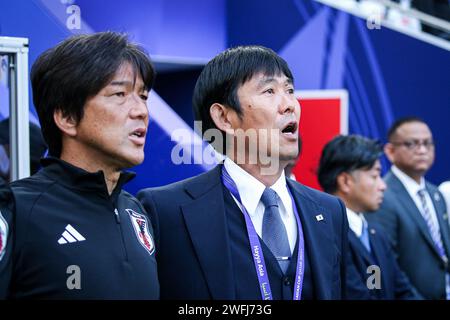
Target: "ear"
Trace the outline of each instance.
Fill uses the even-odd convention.
[[[341,193],[345,194],[349,194],[352,190],[353,181],[353,177],[349,174],[346,172],[344,172],[338,175],[336,180],[337,188]]]
[[[394,158],[395,160],[394,153],[394,146],[390,143],[388,142],[384,147],[384,151],[387,157],[391,163],[394,163]]]
[[[59,109],[54,111],[53,117],[55,123],[62,132],[63,133],[67,135],[72,137],[76,136],[77,132],[77,123],[72,117],[68,116],[64,116],[62,111]]]
[[[210,115],[217,128],[227,133],[228,134],[233,135],[234,131],[233,124],[233,119],[237,117],[234,110],[228,108],[223,105],[218,103],[214,103],[210,108]]]

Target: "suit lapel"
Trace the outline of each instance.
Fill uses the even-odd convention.
[[[332,230],[330,213],[326,211],[314,201],[305,195],[301,186],[287,179],[288,185],[292,193],[301,221],[304,237],[305,249],[307,250],[310,261],[315,292],[317,299],[331,299],[330,285],[333,281],[332,277],[333,273],[333,265],[326,263],[334,253],[333,242],[335,241],[329,236],[333,234]],[[323,220],[318,221],[317,216],[322,214]]]
[[[385,250],[382,245],[380,235],[378,235],[375,229],[370,227],[369,223],[369,237],[371,245],[372,252],[372,256],[373,265],[377,265],[381,273],[381,289],[385,290],[388,288],[392,288],[392,284],[388,283],[389,279],[393,279],[389,276],[391,268],[388,268],[387,264],[387,260],[385,258]],[[377,290],[380,295],[382,291]]]
[[[392,181],[390,186],[395,194],[398,194],[398,199],[401,204],[406,210],[406,212],[409,212],[411,217],[415,222],[417,224],[422,235],[432,248],[432,249],[438,256],[439,254],[433,241],[430,234],[429,229],[422,215],[416,205],[414,201],[409,194],[406,189],[397,177],[393,173],[389,173],[392,175],[388,178]]]
[[[220,175],[222,166],[218,166],[204,175],[204,179],[199,179],[198,183],[194,185],[189,185],[186,191],[194,200],[182,206],[182,210],[185,222],[197,256],[213,299],[224,300],[235,299],[235,294],[230,251],[223,196],[223,192]]]
[[[352,230],[349,230],[349,236],[348,236],[350,244],[354,248],[360,253],[364,260],[367,265],[369,265],[374,264],[374,260],[373,258],[368,251],[364,246],[361,241]],[[368,240],[371,241],[371,240],[372,239]]]
[[[372,252],[372,261],[380,266],[380,269],[383,269],[381,265],[381,264],[383,260],[383,249],[381,246],[380,239],[376,232],[377,231],[369,226],[369,239],[371,246]]]
[[[387,288],[391,285],[386,282],[388,279],[388,275],[389,269],[385,265],[384,253],[383,252],[384,250],[381,244],[380,239],[375,229],[370,226],[370,223],[368,227],[369,236],[369,240],[371,248],[371,252],[369,253],[360,240],[352,230],[349,231],[349,239],[350,245],[358,251],[361,255],[366,265],[366,267],[376,265],[374,266],[378,266],[381,273],[381,288]],[[368,274],[366,268],[365,273],[367,278]]]

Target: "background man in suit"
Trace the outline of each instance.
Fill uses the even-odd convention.
[[[450,291],[448,258],[450,251],[450,234],[445,203],[442,196],[436,187],[425,180],[424,176],[434,162],[434,144],[432,134],[429,128],[420,118],[404,118],[395,122],[388,132],[388,142],[385,147],[385,153],[393,165],[384,179],[388,187],[384,200],[378,212],[367,216],[367,219],[380,222],[391,238],[401,268],[421,295],[428,299],[450,299]]]
[[[381,169],[379,158],[382,153],[382,146],[375,141],[356,135],[350,136],[337,136],[324,147],[320,161],[318,173],[319,182],[324,190],[337,196],[343,200],[347,209],[347,216],[350,228],[349,238],[352,261],[358,272],[360,280],[370,295],[372,299],[410,299],[419,298],[415,293],[409,281],[399,267],[389,241],[383,231],[374,223],[368,224],[362,212],[370,212],[379,209],[386,186],[380,175]],[[348,287],[348,298],[360,298],[353,295],[352,287]],[[379,277],[374,277],[378,271]]]
[[[345,259],[348,242],[348,226],[343,203],[335,197],[310,189],[286,178],[283,171],[288,162],[297,157],[300,107],[294,94],[293,77],[286,62],[270,49],[258,46],[240,46],[220,53],[206,65],[197,82],[194,92],[193,103],[196,120],[202,121],[202,133],[213,128],[217,134],[215,147],[227,155],[223,164],[201,175],[168,186],[140,191],[138,196],[153,219],[158,250],[157,258],[162,299],[339,299],[344,291],[345,281]],[[240,146],[238,140],[243,132],[247,134]]]

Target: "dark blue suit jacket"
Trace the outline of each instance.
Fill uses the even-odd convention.
[[[384,200],[379,210],[365,217],[370,221],[376,221],[381,224],[392,242],[394,250],[398,257],[398,263],[418,292],[426,299],[445,299],[445,270],[449,271],[449,266],[443,262],[439,255],[429,232],[428,227],[419,210],[401,182],[393,173],[389,172],[384,178],[388,187],[384,195]],[[440,227],[444,247],[448,256],[450,256],[450,232],[444,199],[436,187],[427,182],[426,186],[434,205]]]
[[[366,289],[369,293],[372,299],[379,300],[408,299],[422,299],[411,285],[408,279],[398,266],[395,255],[387,238],[383,233],[383,230],[375,224],[368,224],[369,234],[369,239],[371,247],[371,253],[364,247],[361,241],[351,229],[349,232],[350,249],[352,260]],[[370,269],[368,273],[368,266],[375,266],[379,267],[380,275],[380,289],[369,289],[367,285],[367,279],[374,274]]]
[[[146,189],[139,192],[138,196],[153,221],[156,241],[158,269],[162,299],[236,299],[235,286],[251,286],[255,284],[256,275],[246,283],[235,283],[230,253],[229,237],[224,204],[224,187],[221,181],[221,166],[198,176],[163,187]],[[335,197],[306,187],[288,179],[288,184],[297,205],[304,233],[305,245],[309,253],[315,295],[316,299],[340,299],[345,292],[346,260],[344,256],[348,257],[348,225],[345,208],[342,202]],[[316,217],[319,213],[324,217],[320,222]]]

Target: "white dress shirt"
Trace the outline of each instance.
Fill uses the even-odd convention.
[[[363,230],[363,228],[364,222],[367,225],[366,219],[364,218],[363,214],[359,214],[348,208],[346,208],[347,218],[349,225],[350,229],[355,233],[358,238],[360,238]]]
[[[226,156],[224,163],[225,168],[236,185],[243,205],[247,211],[258,235],[262,238],[262,229],[263,217],[265,209],[264,205],[260,200],[266,186],[235,163]],[[284,170],[279,178],[270,188],[276,192],[280,215],[286,229],[291,251],[291,254],[295,248],[297,237],[297,226],[295,216],[293,210],[292,201],[287,188]],[[242,208],[237,199],[233,197],[240,208]]]
[[[419,184],[414,180],[395,166],[393,165],[391,169],[394,174],[401,182],[404,186],[416,205],[423,217],[424,215],[424,211],[420,197],[418,194],[418,191],[424,189],[425,191],[425,196],[426,202],[430,212],[432,223],[439,229],[440,229],[434,205],[426,187],[425,180],[422,176]]]

